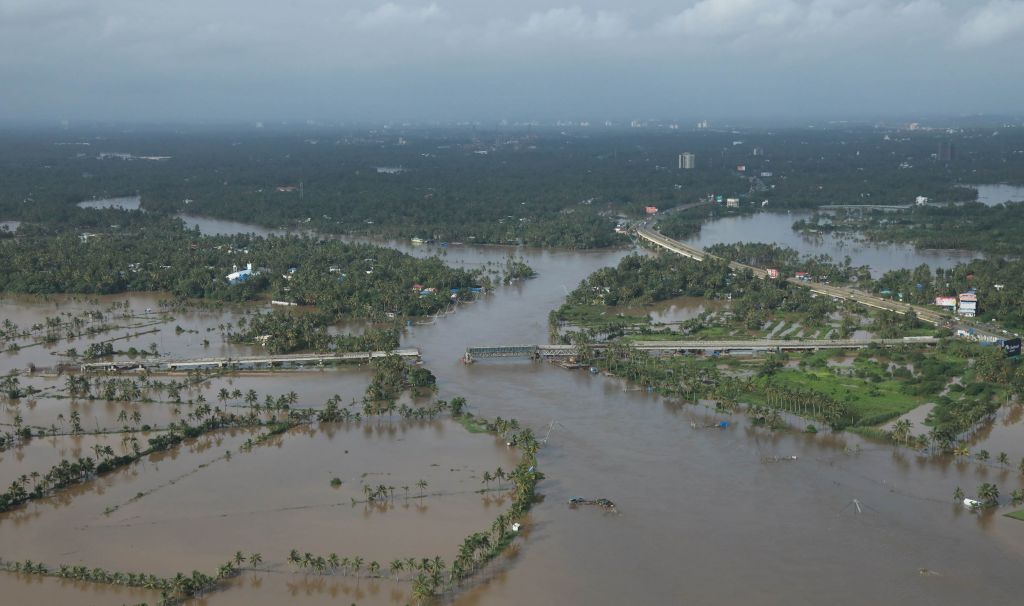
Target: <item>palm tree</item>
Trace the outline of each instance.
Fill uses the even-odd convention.
[[[954,491],[953,496],[954,501],[958,502],[962,502],[965,497],[965,494],[961,487],[957,486]]]
[[[233,558],[233,561],[236,567],[242,565],[246,560],[245,555],[240,551],[236,551]]]
[[[501,490],[501,481],[507,477],[506,472],[499,466],[494,473],[494,479],[496,479],[498,483],[498,489]]]
[[[482,477],[482,484],[483,482],[488,489],[489,489],[489,483],[492,479],[492,477],[489,471],[485,471]]]
[[[351,563],[352,569],[355,573],[358,579],[359,578],[359,574],[363,564],[365,560],[361,556],[357,556],[351,559]]]
[[[380,564],[376,561],[371,561],[368,566],[368,571],[371,576],[377,576],[379,572],[380,568]]]
[[[292,549],[289,554],[287,558],[287,562],[292,565],[298,567],[301,561],[302,561],[302,557],[296,549]]]
[[[249,556],[249,564],[251,568],[256,568],[262,563],[263,559],[261,553],[254,553]]]
[[[979,486],[977,494],[979,500],[987,507],[998,505],[998,500],[999,494],[998,487],[994,484],[984,483]]]
[[[427,480],[421,479],[416,482],[416,486],[420,489],[420,496],[423,496],[423,493],[424,489],[430,484],[426,481]]]
[[[1009,465],[1009,459],[1007,453],[1003,452],[1000,452],[997,458],[998,461],[1001,466],[1005,467]]]
[[[404,562],[400,559],[395,559],[390,562],[389,568],[393,579],[397,577],[399,572],[401,572],[404,568]]]
[[[899,419],[894,425],[891,434],[894,442],[902,442],[906,444],[911,434],[912,422],[906,419]]]
[[[434,596],[434,587],[429,577],[421,573],[414,579],[412,587],[412,596],[415,601],[422,604]]]

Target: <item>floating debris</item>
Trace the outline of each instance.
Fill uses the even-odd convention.
[[[726,429],[730,426],[728,421],[720,421],[709,424],[705,424],[700,426],[694,421],[690,421],[690,425],[692,429]]]
[[[589,505],[596,506],[609,512],[618,513],[617,506],[610,500],[605,498],[589,499],[574,496],[570,498],[568,502],[571,507],[577,507],[581,505]]]
[[[766,456],[762,457],[762,463],[770,463],[789,462],[798,461],[798,455],[791,455],[789,456]]]

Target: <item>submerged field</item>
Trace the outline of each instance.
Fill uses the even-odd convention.
[[[464,537],[489,530],[512,503],[510,474],[520,462],[520,454],[490,433],[438,414],[432,393],[394,393],[394,404],[385,410],[363,398],[377,371],[368,366],[258,372],[84,374],[57,364],[71,347],[83,352],[95,343],[114,342],[121,360],[129,347],[177,358],[245,354],[249,348],[226,343],[226,328],[237,318],[231,310],[172,313],[152,298],[142,297],[125,303],[97,300],[16,301],[0,304],[22,326],[51,326],[8,332],[10,347],[1,360],[7,376],[0,416],[7,436],[0,452],[0,486],[19,486],[30,492],[62,463],[89,460],[117,466],[91,479],[52,491],[0,514],[0,557],[7,569],[26,561],[45,564],[50,572],[64,567],[139,573],[165,578],[192,571],[215,572],[238,553],[246,554],[241,577],[226,576],[215,595],[216,603],[246,603],[249,592],[266,586],[275,596],[302,593],[383,603],[411,601],[414,567],[395,568],[394,561],[457,560]],[[35,574],[0,574],[12,594],[44,602],[80,590],[81,581],[48,578]],[[292,551],[361,562],[328,571],[331,580],[292,560]],[[96,598],[156,603],[163,600],[144,589],[116,589],[101,583]],[[147,446],[191,429],[198,436],[149,455]],[[214,419],[230,421],[224,429],[200,430]],[[148,333],[133,337],[132,326],[144,319]]]

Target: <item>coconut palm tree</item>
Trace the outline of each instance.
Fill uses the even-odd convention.
[[[263,561],[262,555],[259,553],[254,553],[249,555],[249,564],[251,568],[257,568]]]
[[[899,419],[893,426],[891,435],[894,442],[901,442],[906,444],[911,434],[912,422],[906,419]]]
[[[424,489],[430,484],[426,481],[427,480],[421,479],[416,482],[416,486],[420,489],[420,496],[423,496],[423,493]]]
[[[412,596],[414,600],[419,603],[424,603],[434,596],[434,587],[430,578],[426,575],[421,573],[414,579],[412,587]]]
[[[1009,465],[1009,458],[1006,452],[1000,452],[997,458],[998,463],[999,462],[1000,466],[1005,467]]]
[[[994,484],[984,483],[979,486],[977,493],[978,499],[987,507],[998,505],[998,500],[999,494],[998,487]]]
[[[400,559],[395,559],[390,562],[389,566],[391,574],[393,579],[397,578],[399,572],[401,572],[404,568],[404,562]]]
[[[241,566],[246,560],[245,555],[241,551],[237,551],[234,555],[233,560],[235,566]]]
[[[965,494],[961,487],[957,486],[954,491],[953,496],[954,501],[958,502],[962,502],[965,497]]]

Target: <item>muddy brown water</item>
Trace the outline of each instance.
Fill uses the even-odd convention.
[[[425,364],[439,377],[439,397],[466,396],[474,413],[517,419],[549,439],[539,454],[542,499],[527,519],[527,536],[450,601],[463,605],[540,603],[641,604],[942,603],[1018,603],[1024,551],[1024,524],[1001,516],[1010,506],[977,516],[953,505],[951,495],[958,485],[971,494],[979,483],[996,481],[1004,495],[1022,484],[1017,472],[897,449],[848,434],[770,432],[750,426],[742,415],[723,416],[703,407],[661,398],[616,379],[524,361],[460,362],[466,346],[547,342],[547,315],[582,278],[598,268],[616,263],[625,252],[573,253],[522,250],[539,277],[508,286],[433,323],[412,327],[402,342],[422,349]],[[237,449],[244,434],[226,435],[197,454],[184,449],[142,473],[127,472],[82,488],[63,503],[41,503],[0,519],[1,557],[90,560],[90,565],[137,565],[160,571],[213,566],[237,550],[262,550],[269,572],[243,575],[233,588],[196,601],[203,604],[356,603],[405,604],[408,584],[334,577],[319,578],[288,572],[281,559],[291,547],[389,559],[398,556],[384,542],[450,557],[464,536],[508,506],[483,503],[479,494],[428,499],[425,515],[399,507],[383,513],[341,506],[353,474],[372,469],[391,474],[383,484],[400,486],[420,474],[454,492],[480,484],[471,477],[509,454],[489,436],[471,435],[443,420],[403,432],[385,422],[340,429],[335,436],[299,433],[226,460],[222,452]],[[302,392],[318,406],[356,372],[290,373],[229,379],[263,393]],[[65,603],[123,603],[137,598],[45,582],[32,585],[0,574],[9,603],[38,603],[39,596],[55,595]],[[1008,410],[981,440],[1019,460],[1024,454],[1020,415]],[[477,266],[506,257],[507,249],[451,247],[445,258],[454,265]],[[566,506],[569,496],[606,497],[618,504],[619,515]],[[103,508],[155,487],[155,492],[104,517]],[[341,494],[333,494],[327,483],[333,475],[345,475]],[[692,429],[720,420],[731,423],[726,429]],[[798,457],[788,462],[765,463],[775,457]],[[193,352],[196,347],[173,345],[174,351]],[[208,466],[162,488],[206,462]]]

